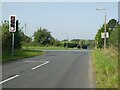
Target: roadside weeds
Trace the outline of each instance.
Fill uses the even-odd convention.
[[[96,78],[96,82],[97,88],[118,88],[118,56],[117,51],[113,50],[115,49],[110,48],[105,50],[96,49],[92,51],[92,55],[93,63],[94,73]]]

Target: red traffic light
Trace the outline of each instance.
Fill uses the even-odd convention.
[[[9,20],[9,31],[12,32],[16,32],[16,15],[10,15]]]
[[[11,16],[11,20],[15,20],[15,16]]]

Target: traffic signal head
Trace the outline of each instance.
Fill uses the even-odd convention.
[[[9,31],[12,32],[16,32],[16,16],[14,15],[10,15],[9,20]]]

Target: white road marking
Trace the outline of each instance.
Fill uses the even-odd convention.
[[[23,61],[26,62],[48,62],[46,61]]]
[[[14,76],[9,78],[0,82],[0,84],[2,84],[13,79],[18,77],[20,75],[16,75]],[[36,69],[40,67],[49,63],[51,61],[40,61],[42,62],[46,62],[44,63],[32,68],[32,70]],[[36,61],[24,61],[27,62],[38,62]]]
[[[38,61],[24,61],[24,62],[38,62]],[[40,62],[40,61],[39,61]]]
[[[16,75],[14,76],[9,78],[5,80],[0,82],[0,84],[4,83],[15,78],[19,76],[20,75]]]
[[[46,61],[46,62],[37,66],[32,68],[32,70],[36,69],[44,65],[49,63],[49,61]]]

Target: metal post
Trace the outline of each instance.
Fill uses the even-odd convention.
[[[26,34],[26,22],[25,24],[25,36]]]
[[[96,9],[97,10],[104,10],[105,12],[105,17],[104,20],[105,18],[104,29],[104,49],[106,49],[106,9],[100,8]]]
[[[14,33],[12,33],[12,56],[14,56]]]
[[[106,49],[106,9],[105,12],[105,18],[104,31],[104,36],[105,34],[104,39],[104,49]]]

